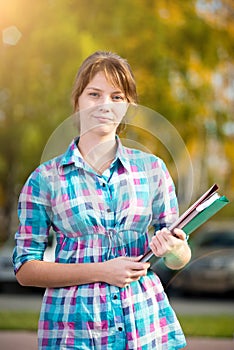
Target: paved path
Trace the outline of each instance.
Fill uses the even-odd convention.
[[[174,298],[170,298],[170,302],[176,313],[180,315],[230,315],[234,316],[234,299],[229,300],[227,299],[219,299],[221,300],[213,299],[202,298],[196,299]]]
[[[0,331],[0,349],[3,350],[37,350],[37,344],[36,333],[32,332],[20,332]],[[188,338],[187,341],[188,345],[185,350],[234,350],[234,340],[230,339],[225,339],[203,338]]]

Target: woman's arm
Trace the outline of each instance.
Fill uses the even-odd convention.
[[[191,251],[189,246],[186,240],[186,236],[184,232],[180,229],[176,229],[174,230],[176,237],[172,235],[168,229],[164,228],[162,230],[158,231],[152,239],[151,244],[150,242],[150,247],[155,255],[159,257],[164,257],[165,263],[170,269],[176,269],[174,270],[180,269],[186,265],[190,261],[191,257]]]
[[[133,258],[125,257],[119,257],[111,260],[99,263],[90,263],[66,264],[33,260],[29,261],[22,265],[16,275],[18,282],[24,286],[33,286],[45,288],[49,287],[50,288],[64,287],[85,284],[99,282],[103,282],[120,287],[124,287],[130,283],[137,280],[142,276],[146,275],[148,269],[150,265],[146,263],[139,262],[140,257]]]

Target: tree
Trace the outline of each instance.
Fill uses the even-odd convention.
[[[128,59],[135,73],[141,104],[158,112],[174,125],[183,139],[190,153],[196,172],[194,196],[203,191],[207,185],[215,180],[221,168],[212,157],[213,146],[217,147],[219,155],[217,161],[222,157],[226,162],[226,172],[219,175],[225,190],[232,194],[234,185],[233,172],[234,165],[233,154],[233,134],[229,126],[233,124],[233,70],[234,35],[232,18],[234,10],[233,2],[227,0],[217,1],[193,0],[189,1],[157,0],[128,0],[110,1],[94,0],[88,2],[84,0],[44,0],[37,2],[26,0],[0,1],[0,12],[2,16],[1,31],[14,25],[22,35],[16,46],[2,43],[0,54],[1,83],[0,96],[0,212],[1,228],[0,237],[5,237],[14,231],[12,222],[19,191],[27,176],[39,163],[46,141],[56,127],[71,114],[70,93],[76,71],[85,57],[94,51],[100,49],[113,51]],[[151,136],[141,126],[129,131],[129,135],[148,147],[168,161],[170,169],[174,173],[173,159],[159,140]],[[183,153],[180,154],[179,167],[184,170],[182,176],[186,177],[186,168],[183,163]]]

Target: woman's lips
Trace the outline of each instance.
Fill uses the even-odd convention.
[[[101,121],[105,122],[108,121],[113,121],[113,118],[106,116],[98,115],[94,115],[93,117],[98,120]]]

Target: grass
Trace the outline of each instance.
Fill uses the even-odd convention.
[[[37,330],[37,326],[39,315],[39,313],[33,312],[22,312],[0,311],[0,330],[24,330],[35,331]]]
[[[186,336],[195,337],[199,337],[206,336],[204,337],[232,338],[234,333],[234,316],[224,315],[207,316],[195,315],[190,316],[186,315],[177,315]],[[39,313],[35,312],[16,312],[0,311],[0,330],[18,330],[37,331],[37,324],[39,316]]]
[[[234,316],[226,315],[214,315],[210,316],[206,315],[202,316],[203,315],[177,315],[182,327],[184,332],[186,336],[197,337],[208,337],[233,338],[234,330]]]

